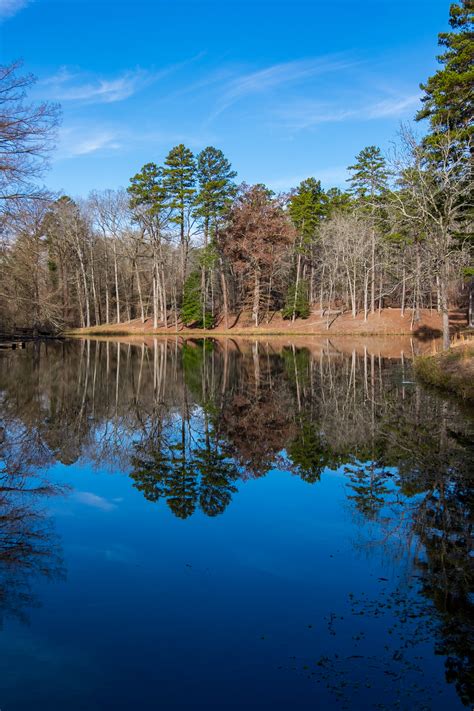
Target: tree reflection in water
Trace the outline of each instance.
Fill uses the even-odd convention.
[[[33,430],[28,428],[19,420],[0,421],[0,620],[12,615],[24,622],[28,619],[28,609],[38,605],[38,600],[33,591],[33,581],[39,577],[54,579],[62,576],[63,572],[59,543],[55,535],[52,524],[42,506],[45,499],[65,492],[64,488],[38,478],[38,468],[47,466],[51,460],[44,442]]]
[[[288,470],[315,486],[326,468],[345,473],[348,504],[361,519],[379,524],[386,541],[411,558],[427,603],[436,611],[436,650],[446,657],[446,674],[465,704],[474,702],[472,566],[473,458],[472,413],[452,401],[406,381],[410,366],[403,360],[393,361],[361,349],[341,354],[329,341],[307,348],[273,347],[271,342],[206,341],[163,338],[141,344],[89,341],[42,345],[21,354],[2,354],[2,439],[0,559],[5,581],[0,591],[3,611],[19,611],[29,603],[28,580],[33,573],[52,574],[60,567],[51,531],[36,505],[42,497],[58,493],[51,485],[36,485],[33,474],[57,460],[69,465],[80,457],[129,472],[133,485],[151,502],[165,501],[173,514],[184,519],[199,511],[209,517],[222,514],[237,494],[239,479],[264,476],[272,469]]]

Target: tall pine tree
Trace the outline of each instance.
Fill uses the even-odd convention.
[[[150,243],[153,257],[152,285],[153,295],[153,317],[154,329],[158,326],[159,316],[165,324],[167,320],[167,305],[166,282],[164,273],[163,234],[170,217],[170,209],[167,203],[167,196],[163,181],[163,169],[154,163],[149,163],[144,165],[139,173],[132,177],[127,191],[129,195],[129,202],[135,221],[140,224]],[[139,285],[139,278],[137,273],[137,282]]]
[[[211,314],[214,314],[214,269],[218,256],[216,249],[219,226],[236,193],[236,187],[233,181],[236,176],[236,173],[222,151],[211,146],[202,150],[197,159],[198,192],[196,202],[195,214],[202,222],[204,241],[204,248],[201,258],[201,302],[205,311],[208,298],[209,286],[211,293]],[[221,285],[224,301],[225,318],[227,322],[226,287],[223,265],[221,259]]]
[[[204,246],[207,247],[210,237],[214,236],[219,222],[236,193],[236,187],[233,181],[236,176],[236,172],[232,168],[230,163],[221,150],[208,146],[199,153],[197,160],[197,168],[198,190],[195,214],[203,220]]]
[[[462,0],[461,3],[452,4],[450,8],[450,24],[453,31],[440,33],[438,43],[445,51],[437,58],[443,66],[420,87],[424,92],[422,99],[423,106],[416,116],[417,120],[428,118],[431,126],[431,132],[426,141],[435,147],[441,135],[449,131],[457,141],[467,142],[472,135],[474,68],[474,37],[473,22],[474,4],[473,0]]]
[[[379,148],[373,145],[365,148],[356,156],[356,163],[347,168],[353,173],[349,179],[351,186],[351,191],[363,206],[367,205],[373,220],[371,246],[371,313],[375,314],[376,267],[376,230],[377,204],[387,187],[388,173],[386,162]]]
[[[314,258],[314,248],[318,227],[325,213],[325,195],[320,182],[311,176],[302,182],[291,196],[288,205],[288,212],[297,231],[297,238],[295,244],[295,279],[288,292],[285,307],[283,313],[285,318],[290,318],[294,321],[296,317],[308,318],[310,309],[310,303],[312,295],[308,286],[306,271],[309,264],[311,271],[310,285],[313,285]]]
[[[173,210],[171,221],[178,225],[179,229],[181,252],[181,284],[183,288],[186,275],[190,239],[192,211],[196,196],[196,163],[192,152],[182,144],[172,148],[165,160],[163,172],[163,184],[167,194],[169,207]]]

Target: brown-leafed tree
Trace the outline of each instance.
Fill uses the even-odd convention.
[[[232,265],[233,271],[243,287],[244,306],[251,305],[253,323],[258,326],[263,305],[269,306],[272,299],[273,282],[277,268],[288,248],[295,238],[295,230],[284,209],[285,203],[284,197],[276,197],[264,186],[260,184],[250,186],[243,184],[240,188],[237,198],[230,211],[228,222],[219,239],[219,247]]]

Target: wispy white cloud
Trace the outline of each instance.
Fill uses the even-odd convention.
[[[59,132],[58,150],[55,157],[60,160],[70,158],[91,154],[103,150],[119,150],[122,146],[122,135],[120,130],[100,126],[86,126],[62,128]]]
[[[404,97],[398,97],[382,100],[368,107],[368,118],[376,119],[395,116],[395,117],[404,115],[408,110],[412,110],[420,104],[420,94],[415,94]]]
[[[109,511],[114,510],[117,506],[103,497],[97,495],[91,492],[84,491],[86,492],[76,491],[73,497],[79,502],[91,507],[99,509],[105,511]]]
[[[354,62],[342,56],[335,55],[305,60],[298,60],[276,64],[260,70],[243,74],[230,81],[220,97],[212,116],[214,118],[238,101],[252,95],[259,94],[284,87],[301,83],[313,77],[333,71],[340,70],[354,66]]]
[[[112,103],[126,99],[157,80],[163,73],[153,73],[139,69],[125,72],[114,78],[92,77],[80,72],[72,72],[66,68],[61,68],[56,74],[40,81],[38,88],[43,97],[64,102],[74,101],[88,103]]]
[[[62,127],[59,131],[57,151],[54,157],[59,161],[71,159],[96,153],[113,153],[130,151],[145,146],[150,150],[168,149],[173,144],[183,143],[196,150],[201,148],[205,144],[213,144],[214,136],[207,132],[193,134],[188,132],[149,130],[145,128],[139,130],[124,123],[98,122],[76,123]]]
[[[296,131],[312,127],[324,123],[333,123],[348,120],[373,120],[392,117],[402,117],[413,110],[419,102],[419,95],[397,96],[370,102],[370,100],[363,101],[359,99],[354,107],[354,99],[349,99],[342,105],[303,100],[277,109],[274,113],[272,118],[278,123],[283,124],[287,129]]]
[[[75,145],[74,154],[77,155],[84,155],[92,153],[105,148],[113,149],[115,150],[120,148],[121,144],[118,142],[117,137],[114,133],[105,131],[94,134],[84,138]]]
[[[0,22],[13,16],[24,8],[31,3],[31,0],[0,0]]]
[[[201,58],[202,52],[194,57],[156,71],[150,71],[139,68],[125,71],[114,77],[103,77],[79,71],[73,71],[67,67],[62,67],[55,74],[40,81],[38,87],[43,97],[63,102],[100,103],[113,103],[127,99],[148,86],[189,64]]]

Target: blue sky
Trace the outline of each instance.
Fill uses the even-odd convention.
[[[0,51],[2,63],[22,57],[26,69],[38,77],[33,96],[62,103],[63,117],[57,146],[46,181],[50,187],[76,196],[88,194],[88,190],[122,186],[147,161],[161,162],[172,145],[183,142],[196,152],[207,145],[220,147],[230,159],[241,181],[266,183],[277,190],[285,190],[312,174],[327,187],[345,184],[345,170],[361,147],[375,143],[388,151],[401,122],[412,118],[419,103],[419,83],[436,69],[437,33],[447,28],[450,0],[272,0],[146,0],[0,0]]]

